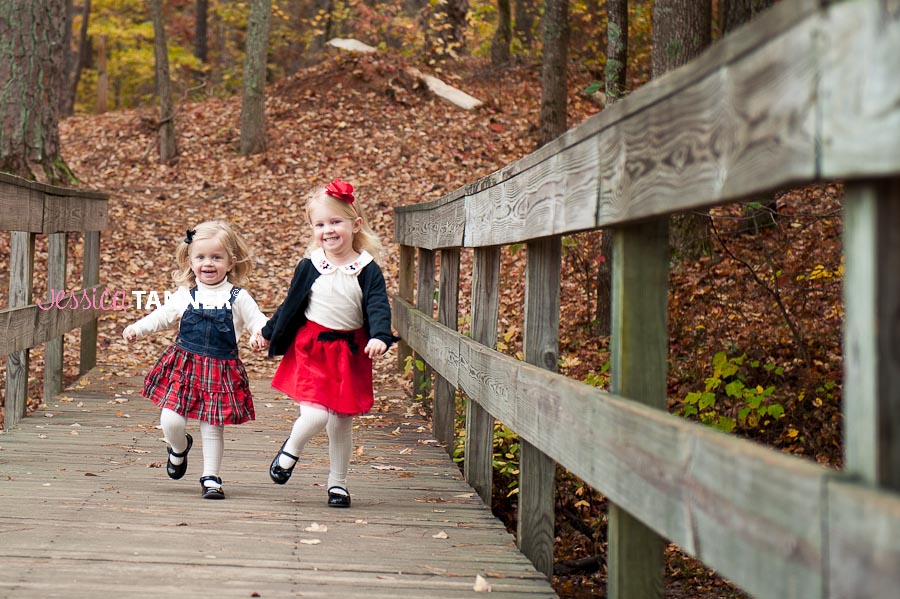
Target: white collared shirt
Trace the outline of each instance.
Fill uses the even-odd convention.
[[[328,328],[336,330],[354,330],[363,327],[362,292],[357,277],[366,265],[373,261],[373,257],[364,249],[355,261],[344,265],[333,265],[327,260],[324,250],[317,248],[310,256],[311,261],[320,274],[312,286],[309,302],[305,314],[308,319]]]

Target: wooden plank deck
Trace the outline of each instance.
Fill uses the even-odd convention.
[[[326,507],[327,452],[325,434],[312,441],[289,483],[283,487],[269,481],[267,466],[285,438],[296,412],[291,401],[278,398],[265,381],[253,381],[257,421],[227,428],[222,474],[227,500],[204,501],[198,492],[202,458],[196,421],[187,425],[195,440],[186,477],[175,482],[165,475],[165,448],[155,407],[139,395],[141,379],[116,375],[113,367],[100,367],[0,438],[0,597],[128,597],[196,597],[209,592],[218,597],[365,597],[369,598],[426,597],[430,599],[484,596],[473,589],[478,574],[487,579],[493,597],[556,597],[551,586],[516,548],[512,537],[462,478],[444,450],[432,442],[431,430],[420,417],[404,414],[402,402],[378,402],[395,408],[359,419],[354,438],[356,448],[349,479],[354,506],[345,510]],[[314,522],[327,531],[311,532]]]

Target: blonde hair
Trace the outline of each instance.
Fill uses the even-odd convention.
[[[307,200],[305,209],[308,224],[312,224],[310,216],[311,207],[318,203],[324,203],[329,207],[348,218],[354,219],[361,218],[361,229],[353,235],[352,246],[355,252],[366,251],[378,260],[383,250],[383,246],[379,238],[371,228],[363,212],[358,198],[352,203],[347,202],[331,196],[327,194],[324,188],[320,188],[310,194]],[[308,257],[319,245],[314,235],[305,253]]]
[[[233,264],[226,277],[233,285],[241,287],[247,285],[252,267],[252,262],[248,246],[228,222],[221,221],[205,221],[193,228],[194,233],[192,241],[215,239],[219,241]],[[195,277],[191,268],[190,257],[190,244],[182,240],[176,251],[176,258],[177,268],[172,274],[175,283],[180,286],[193,287],[195,283]]]

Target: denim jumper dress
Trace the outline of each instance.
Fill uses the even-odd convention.
[[[206,308],[196,302],[196,286],[190,292],[192,301],[182,315],[178,334],[174,345],[170,346],[147,376],[143,395],[161,407],[170,409],[185,417],[203,420],[213,425],[237,424],[256,419],[247,375],[239,356],[231,306],[242,289],[235,286],[231,291],[228,303],[222,308]]]
[[[190,290],[192,302],[182,315],[179,332],[176,341],[176,346],[184,350],[192,353],[219,359],[238,359],[238,350],[231,307],[242,288],[235,287],[231,290],[229,299],[226,305],[220,308],[207,309],[196,303],[196,286]]]

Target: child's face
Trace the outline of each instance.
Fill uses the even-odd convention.
[[[362,218],[348,217],[330,206],[328,202],[320,201],[310,205],[308,212],[315,240],[320,247],[322,247],[329,259],[340,264],[351,261],[357,257],[357,253],[353,250],[353,236],[360,230]]]
[[[225,278],[232,267],[233,263],[221,242],[216,238],[194,240],[190,246],[190,258],[191,268],[198,282],[208,285],[215,285],[221,282]]]

